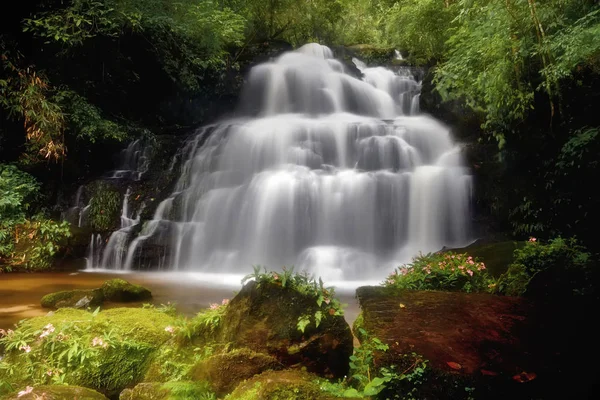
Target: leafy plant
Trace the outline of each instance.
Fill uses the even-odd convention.
[[[115,190],[112,186],[102,181],[98,181],[93,189],[93,194],[90,201],[89,208],[89,218],[90,224],[95,230],[104,231],[109,230],[117,225],[121,201],[121,196],[119,192]]]
[[[387,287],[394,287],[404,289],[425,290],[462,291],[467,293],[488,291],[495,286],[495,282],[488,274],[484,263],[477,260],[465,253],[459,254],[452,252],[431,253],[414,257],[412,263],[404,265],[396,269],[382,284]]]
[[[303,333],[305,329],[313,320],[316,327],[319,326],[325,314],[339,316],[343,315],[343,308],[345,305],[340,303],[335,296],[335,289],[332,287],[325,287],[321,277],[317,280],[306,273],[295,273],[293,267],[289,269],[283,267],[282,272],[268,272],[265,267],[257,266],[253,266],[254,272],[244,277],[241,284],[253,279],[259,285],[265,283],[277,284],[283,288],[288,288],[313,298],[319,308],[313,315],[304,314],[298,317],[297,329]]]
[[[566,276],[561,275],[564,287],[572,286],[574,293],[584,295],[593,290],[592,282],[587,281],[587,272],[591,272],[591,254],[573,238],[565,239],[559,237],[544,243],[535,238],[530,238],[523,248],[515,250],[514,254],[515,258],[505,274],[500,277],[498,284],[498,292],[513,296],[521,296],[527,292],[532,278],[543,271],[552,270],[559,272],[565,271]],[[573,285],[564,279],[570,276],[577,277],[580,273],[584,275]]]
[[[344,381],[335,383],[324,381],[319,382],[322,390],[339,397],[354,398],[362,398],[376,396],[392,383],[408,382],[410,389],[399,398],[412,400],[412,396],[424,381],[428,361],[416,353],[405,354],[401,355],[401,369],[392,364],[389,368],[383,367],[376,369],[374,365],[374,360],[377,353],[386,352],[390,347],[375,337],[370,336],[365,329],[359,328],[359,334],[361,338],[361,345],[354,348],[354,353],[350,358],[350,374]]]

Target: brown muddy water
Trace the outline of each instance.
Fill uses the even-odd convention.
[[[104,281],[114,278],[121,278],[133,283],[145,286],[152,292],[153,299],[145,302],[157,305],[174,303],[178,311],[184,315],[191,316],[215,302],[220,303],[224,298],[231,299],[241,288],[241,276],[231,275],[146,272],[116,273],[112,272],[57,272],[24,274],[18,273],[0,275],[0,329],[13,328],[16,323],[23,319],[47,314],[50,310],[41,307],[40,300],[44,295],[58,291],[78,289],[93,289],[101,286]],[[345,317],[349,324],[353,323],[360,311],[355,296],[355,288],[336,288],[339,300],[348,305],[345,310]],[[106,303],[103,307],[141,306],[142,303]]]

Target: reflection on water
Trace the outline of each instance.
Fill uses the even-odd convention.
[[[6,274],[0,276],[0,329],[12,328],[14,324],[25,318],[44,315],[51,310],[40,307],[40,300],[44,295],[59,291],[79,289],[93,289],[101,286],[104,281],[115,278],[122,278],[132,283],[142,285],[151,290],[153,297],[150,303],[157,305],[175,302],[177,310],[185,315],[191,316],[215,302],[220,302],[225,298],[232,298],[241,288],[241,281],[244,275],[232,274],[170,273],[118,273],[114,271],[96,271],[92,273],[84,272],[60,272],[25,274]],[[335,286],[342,303],[347,303],[346,318],[351,325],[359,311],[354,295],[355,289],[358,285],[377,284],[377,282],[363,282],[345,282],[341,285],[330,282],[325,284]],[[121,307],[123,303],[105,303],[104,308]],[[141,306],[142,303],[128,303],[127,306]]]

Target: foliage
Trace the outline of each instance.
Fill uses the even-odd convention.
[[[543,271],[550,270],[563,270],[570,274],[575,274],[586,271],[591,265],[591,256],[584,247],[578,244],[577,240],[573,238],[565,239],[559,237],[550,240],[545,244],[535,238],[530,238],[523,248],[515,250],[515,260],[509,267],[507,272],[500,277],[497,290],[501,293],[513,296],[521,296],[527,293],[531,279]],[[587,286],[592,282],[579,282],[579,286],[573,288],[575,294],[586,294]],[[562,283],[567,286],[567,281]]]
[[[14,57],[6,48],[4,42],[0,39],[0,58],[1,64],[0,69],[4,72],[5,78],[0,80],[0,107],[8,111],[8,115],[23,120],[28,149],[23,162],[28,163],[36,161],[40,155],[43,159],[58,161],[64,157],[66,153],[63,134],[65,123],[63,111],[58,104],[51,99],[52,89],[45,75],[35,71],[32,66],[23,67],[19,65],[22,57],[18,54]]]
[[[451,35],[452,22],[456,16],[457,8],[455,4],[450,4],[435,0],[402,0],[394,2],[393,6],[387,11],[384,21],[385,39],[386,43],[400,48],[408,52],[410,62],[418,64],[424,64],[433,60],[439,60],[443,58],[445,53],[445,43]]]
[[[92,228],[96,230],[103,231],[109,230],[117,225],[121,202],[121,194],[109,184],[102,181],[98,181],[92,190],[93,194],[90,200],[89,207],[89,221]]]
[[[166,342],[172,336],[163,329],[173,322],[173,318],[152,310],[134,309],[116,309],[100,312],[98,309],[92,313],[80,310],[62,309],[49,316],[33,318],[20,323],[15,330],[1,331],[0,343],[6,351],[5,356],[0,363],[0,380],[4,380],[16,388],[27,384],[37,385],[53,383],[79,385],[93,388],[109,395],[116,394],[126,386],[140,379],[146,367],[147,362],[158,346]]]
[[[38,270],[42,270],[50,268],[54,257],[60,249],[65,243],[66,239],[71,236],[70,225],[67,221],[57,222],[38,216],[31,220],[29,220],[15,227],[15,251],[12,255],[12,268],[17,267],[21,269]]]
[[[200,336],[207,340],[217,331],[220,326],[222,318],[225,314],[229,301],[228,299],[223,299],[221,304],[215,303],[210,304],[209,308],[200,312],[191,320],[180,325],[181,329],[178,335],[190,341],[195,336]]]
[[[337,397],[354,398],[362,398],[375,396],[385,389],[390,383],[403,381],[410,383],[410,389],[400,398],[407,399],[412,399],[412,395],[419,387],[423,383],[428,361],[416,353],[403,354],[401,358],[403,371],[399,373],[400,368],[392,364],[389,368],[382,367],[377,371],[374,366],[374,358],[377,353],[386,352],[390,347],[377,338],[370,336],[364,328],[358,328],[362,344],[354,349],[354,353],[350,358],[350,373],[346,381],[335,383],[320,380],[321,390],[332,394]]]
[[[262,268],[264,272],[261,272],[261,266],[253,266],[254,272],[243,278],[242,284],[249,280],[254,280],[257,284],[270,283],[299,292],[300,293],[314,298],[319,308],[313,315],[304,314],[299,317],[297,327],[299,331],[303,332],[313,319],[317,328],[326,313],[335,316],[343,315],[343,306],[335,296],[335,289],[332,287],[325,287],[321,278],[317,280],[306,273],[294,273],[294,267],[288,269],[284,266],[282,272],[268,272],[265,267]]]
[[[5,270],[20,269],[41,270],[46,269],[51,265],[54,255],[59,251],[60,247],[70,235],[69,223],[64,222],[58,223],[43,217],[43,215],[36,215],[32,219],[28,219],[32,205],[39,197],[39,184],[32,176],[11,165],[0,164],[0,272]]]
[[[571,77],[576,68],[592,61],[600,51],[600,44],[595,39],[600,31],[600,5],[574,0],[557,0],[542,2],[531,0],[517,0],[502,2],[484,0],[458,1],[457,8],[456,29],[448,40],[445,61],[435,70],[437,89],[444,99],[462,99],[473,109],[484,113],[486,120],[484,128],[496,138],[501,149],[504,145],[507,133],[511,133],[515,125],[525,119],[533,108],[536,93],[544,93],[548,101],[550,121],[560,109],[560,86],[564,78]]]
[[[35,179],[30,175],[20,170],[14,166],[0,163],[0,260],[10,256],[14,248],[14,229],[17,224],[25,222],[26,212],[31,206],[32,201],[37,197],[39,189],[39,185]]]
[[[488,274],[484,263],[477,260],[465,253],[458,254],[453,252],[437,253],[415,256],[412,263],[404,265],[396,269],[383,283],[387,287],[395,287],[403,289],[424,290],[461,291],[468,293],[488,291],[495,286],[494,280]]]

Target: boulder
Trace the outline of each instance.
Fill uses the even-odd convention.
[[[329,378],[341,378],[348,374],[349,366],[349,358],[353,352],[353,339],[351,331],[343,316],[335,316],[325,311],[318,327],[312,321],[302,333],[298,328],[299,317],[307,315],[312,316],[321,309],[312,296],[272,283],[264,282],[260,284],[251,281],[232,299],[221,322],[219,335],[223,343],[230,343],[235,348],[247,348],[257,352],[269,354],[285,366],[302,365],[310,372]]]
[[[43,386],[27,387],[12,396],[7,397],[7,400],[19,399],[20,400],[32,400],[36,399],[51,400],[71,400],[75,399],[80,400],[108,400],[105,396],[91,389],[75,386],[51,385],[41,385]]]
[[[104,299],[102,291],[98,289],[93,289],[89,290],[74,290],[57,292],[46,295],[41,299],[41,303],[42,307],[55,309],[62,308],[77,308],[84,309],[88,307],[95,307],[99,306],[103,303]]]
[[[184,400],[210,398],[211,391],[207,389],[207,384],[195,382],[175,382],[159,383],[155,382],[149,383],[145,382],[139,384],[134,387],[123,390],[119,396],[119,400]]]
[[[136,302],[148,300],[152,298],[152,295],[150,291],[142,286],[138,285],[132,284],[122,279],[112,279],[105,282],[100,289],[101,289],[105,300],[115,302]]]
[[[223,396],[233,391],[238,384],[247,379],[269,370],[278,370],[284,367],[272,356],[262,353],[257,353],[248,349],[240,349],[227,353],[213,356],[196,364],[192,369],[190,375],[194,381],[207,381],[214,392],[219,396]]]
[[[283,371],[272,371],[263,373],[240,384],[230,395],[224,399],[229,400],[328,400],[339,399],[321,391],[319,386],[315,381],[319,378],[312,374],[296,370],[285,370]]]

